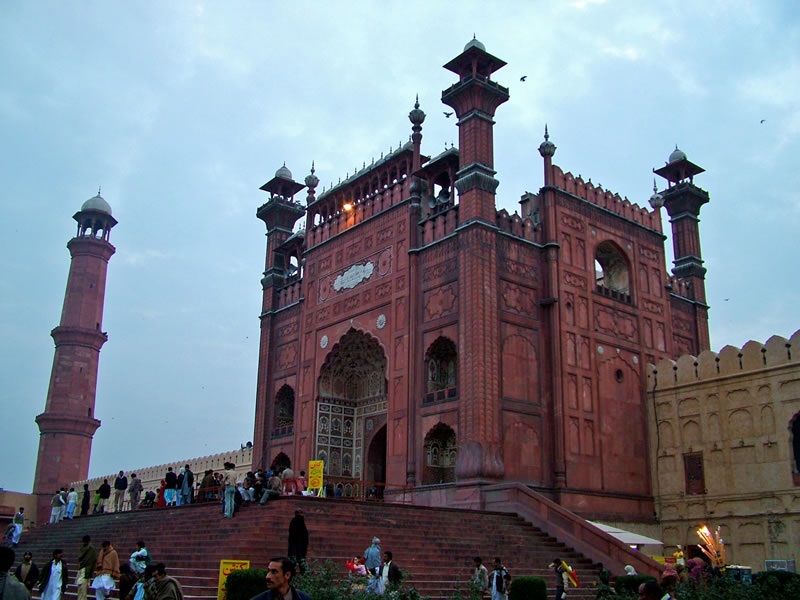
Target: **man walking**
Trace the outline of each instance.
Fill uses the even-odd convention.
[[[510,581],[510,576],[508,571],[502,564],[500,557],[495,557],[494,562],[494,567],[490,575],[490,583],[489,587],[492,600],[505,600],[507,590],[507,586]]]
[[[194,475],[190,468],[190,465],[186,464],[184,468],[183,479],[179,487],[178,492],[181,504],[186,505],[191,504],[192,500],[194,481]]]
[[[266,577],[267,587],[267,591],[255,596],[250,600],[311,600],[309,595],[297,589],[292,585],[292,581],[295,575],[295,564],[289,557],[278,557],[271,559],[268,565]]]
[[[22,563],[16,568],[15,573],[18,580],[23,583],[30,593],[39,580],[39,570],[37,565],[32,560],[32,555],[29,551],[24,554]]]
[[[170,465],[164,479],[165,483],[164,498],[167,506],[174,506],[176,501],[177,476]]]
[[[487,567],[483,565],[481,557],[477,556],[473,558],[473,573],[471,579],[471,583],[474,590],[478,591],[481,595],[482,598],[488,589],[489,575]]]
[[[303,510],[297,509],[293,518],[290,522],[289,528],[288,547],[288,555],[296,564],[301,574],[305,572],[306,555],[309,542],[309,536],[307,528],[304,521]]]
[[[114,483],[114,512],[121,512],[123,508],[125,497],[125,493],[128,487],[128,482],[127,478],[124,474],[124,471],[121,470]]]
[[[20,540],[24,525],[24,507],[19,507],[18,511],[15,515],[13,519],[13,523],[14,529],[11,535],[11,539],[10,539],[12,546],[16,547]]]
[[[50,504],[51,508],[51,512],[49,522],[51,524],[58,523],[60,519],[61,509],[64,505],[64,498],[61,493],[60,488],[51,499]]]
[[[392,552],[386,550],[383,554],[383,563],[379,570],[378,576],[382,581],[384,590],[387,591],[392,587],[400,585],[402,574],[399,567],[393,562],[393,557]]]
[[[67,586],[67,568],[66,564],[62,559],[63,552],[60,548],[53,551],[52,560],[48,562],[42,570],[39,586],[41,593],[41,600],[60,600]]]
[[[65,514],[65,518],[72,521],[77,506],[78,494],[72,486],[67,495],[67,501]]]
[[[104,481],[98,488],[99,502],[95,511],[99,513],[104,513],[107,506],[108,506],[109,500],[111,496],[111,487],[106,478]]]
[[[381,555],[380,539],[377,537],[373,537],[371,544],[364,552],[365,566],[367,570],[370,574],[375,575],[378,568],[381,563]]]
[[[139,480],[134,472],[131,476],[131,482],[128,491],[130,498],[130,509],[134,510],[138,509],[140,502],[140,497],[143,490],[143,486],[140,479]]]
[[[564,600],[566,597],[566,590],[568,587],[569,581],[569,577],[567,572],[563,565],[563,561],[557,556],[548,566],[554,571],[557,579],[555,596],[555,600]]]
[[[110,595],[112,590],[116,589],[115,580],[120,578],[120,565],[117,552],[111,545],[110,541],[103,541],[101,545],[101,550],[97,560],[95,571],[96,575],[92,583],[92,588],[94,589],[97,600],[103,600]]]
[[[87,600],[88,586],[94,574],[95,567],[97,562],[97,549],[90,543],[91,539],[89,535],[83,535],[82,542],[79,552],[79,568],[76,582],[77,586],[77,600]]]

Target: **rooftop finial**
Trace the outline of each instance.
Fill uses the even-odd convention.
[[[539,152],[542,157],[551,157],[554,155],[556,148],[555,144],[549,141],[549,133],[547,124],[545,124],[544,141],[540,144],[539,148]]]
[[[419,98],[418,94],[416,94],[416,98],[414,107],[417,109],[419,108]]]
[[[98,186],[98,191],[97,195],[100,196],[101,196],[101,186]]]

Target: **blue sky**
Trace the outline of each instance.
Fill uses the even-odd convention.
[[[433,156],[458,139],[455,121],[444,117],[440,94],[454,79],[443,67],[475,33],[489,51],[509,64],[494,76],[512,95],[496,114],[495,164],[500,182],[496,203],[513,213],[521,194],[542,185],[542,163],[537,151],[545,122],[558,149],[553,162],[642,205],[652,193],[653,173],[677,145],[707,171],[694,180],[712,195],[701,214],[702,248],[706,264],[712,348],[792,334],[800,325],[796,239],[800,218],[800,102],[800,17],[794,1],[685,1],[373,2],[6,2],[0,8],[0,171],[5,199],[0,252],[0,377],[4,432],[0,439],[0,488],[31,491],[39,437],[34,419],[44,408],[53,354],[50,330],[58,324],[69,265],[66,243],[76,232],[72,214],[100,187],[120,224],[110,234],[117,251],[110,264],[103,326],[110,338],[101,353],[96,414],[103,424],[94,437],[91,476],[233,449],[252,438],[259,328],[260,283],[265,247],[264,227],[254,213],[265,197],[258,189],[284,162],[301,182],[314,159],[322,188],[409,138],[408,114],[417,93],[427,118],[423,126],[423,152]]]

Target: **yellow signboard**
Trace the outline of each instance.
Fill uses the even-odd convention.
[[[226,582],[229,575],[235,571],[250,568],[250,560],[229,560],[221,560],[220,563],[218,586],[217,600],[226,600]]]
[[[316,490],[315,495],[320,497],[323,487],[323,483],[324,461],[320,460],[309,461],[308,488],[310,490]]]

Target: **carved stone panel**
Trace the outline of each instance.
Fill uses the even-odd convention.
[[[290,343],[283,346],[278,350],[277,359],[277,365],[280,370],[287,370],[296,366],[298,353],[297,352],[297,343]]]
[[[504,310],[526,316],[533,316],[535,309],[535,291],[527,287],[517,285],[506,281],[501,281],[501,308]]]
[[[457,309],[457,298],[456,285],[451,283],[428,292],[424,294],[423,302],[426,321],[437,319],[451,314]]]
[[[630,341],[636,341],[638,337],[638,327],[636,319],[625,313],[601,306],[596,306],[594,313],[595,330],[609,335],[617,336]]]

